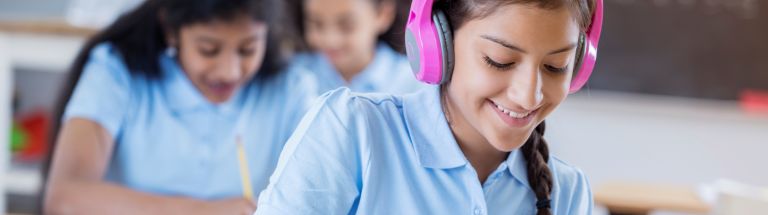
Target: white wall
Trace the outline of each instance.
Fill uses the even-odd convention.
[[[719,178],[728,178],[745,183],[768,187],[768,114],[744,113],[735,101],[718,101],[593,91],[588,91],[571,96],[548,120],[547,138],[555,155],[585,171],[594,187],[608,181],[626,181],[689,185],[696,186],[702,183],[710,183]]]

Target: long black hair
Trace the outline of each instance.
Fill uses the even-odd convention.
[[[89,39],[84,45],[75,59],[69,70],[69,75],[60,96],[53,114],[54,119],[48,141],[49,147],[43,167],[43,174],[46,181],[56,143],[55,142],[61,125],[61,118],[93,49],[100,44],[109,43],[118,51],[124,63],[132,76],[138,75],[153,79],[163,79],[159,61],[159,56],[168,48],[166,31],[170,31],[173,35],[177,35],[180,29],[191,24],[202,23],[218,20],[229,21],[244,16],[250,17],[256,21],[265,22],[268,27],[267,47],[265,51],[265,57],[254,79],[262,79],[270,77],[279,71],[285,64],[286,55],[281,51],[287,48],[277,40],[286,32],[280,32],[285,21],[282,4],[282,0],[147,0],[134,9],[122,15],[113,23]]]

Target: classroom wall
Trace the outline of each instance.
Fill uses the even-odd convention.
[[[696,185],[702,183],[711,183],[720,178],[728,178],[745,183],[768,187],[768,172],[764,169],[768,161],[768,113],[749,113],[742,111],[736,102],[694,99],[688,98],[599,91],[594,90],[579,93],[568,98],[548,120],[547,138],[555,155],[583,169],[588,175],[593,185],[616,180],[636,182],[668,183],[686,185]]]
[[[19,19],[59,19],[65,15],[66,10],[65,10],[71,0],[0,0],[0,19],[12,20]]]

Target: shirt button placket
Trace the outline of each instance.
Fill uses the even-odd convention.
[[[483,214],[483,212],[481,208],[480,207],[476,207],[473,212],[474,215],[479,215]]]

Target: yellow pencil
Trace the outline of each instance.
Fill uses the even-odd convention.
[[[245,152],[243,144],[240,136],[238,134],[237,139],[237,150],[240,170],[240,174],[242,183],[243,193],[244,198],[253,201],[253,193],[252,188],[247,161]]]

